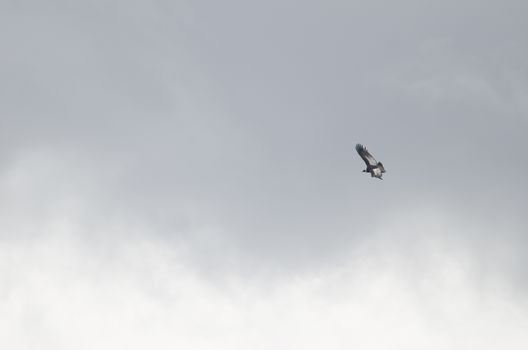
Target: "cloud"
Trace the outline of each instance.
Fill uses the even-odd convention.
[[[370,239],[339,264],[301,273],[288,273],[273,277],[257,271],[251,278],[227,272],[216,282],[196,269],[186,256],[185,246],[130,234],[116,240],[115,234],[96,242],[81,236],[68,222],[59,227],[44,228],[41,237],[1,243],[0,253],[2,257],[1,308],[0,325],[6,331],[0,345],[14,349],[38,347],[44,349],[94,348],[107,349],[172,348],[180,346],[193,349],[293,348],[315,348],[414,349],[426,347],[433,349],[463,349],[469,347],[522,349],[527,343],[526,300],[513,292],[507,283],[482,284],[477,281],[475,267],[478,260],[472,253],[451,242],[436,225],[419,226],[407,234],[415,238],[411,253],[396,239]],[[403,236],[392,225],[379,231],[376,237]],[[423,232],[427,226],[438,232]],[[121,227],[125,232],[134,228]]]
[[[15,349],[39,347],[43,349],[98,348],[104,349],[164,348],[185,347],[189,349],[228,348],[321,348],[408,349],[428,347],[434,349],[460,349],[475,346],[483,349],[522,348],[528,343],[524,330],[528,324],[525,294],[519,291],[517,269],[522,265],[522,253],[515,244],[516,223],[506,224],[499,218],[485,226],[450,209],[439,202],[407,203],[379,220],[364,237],[353,245],[344,245],[342,253],[329,260],[281,268],[278,263],[251,259],[230,242],[227,235],[216,236],[199,226],[172,226],[172,230],[188,231],[169,239],[158,231],[166,228],[145,217],[133,218],[126,212],[115,211],[115,198],[105,205],[105,185],[112,184],[106,167],[104,177],[90,169],[88,162],[41,150],[19,154],[2,178],[3,209],[0,281],[0,325],[7,335],[0,340],[0,346]],[[220,249],[208,262],[206,255]],[[490,234],[500,229],[501,237]]]

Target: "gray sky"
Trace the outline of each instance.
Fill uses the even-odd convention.
[[[325,1],[56,1],[5,1],[0,2],[0,255],[0,329],[9,330],[0,340],[4,348],[83,349],[185,348],[190,349],[351,349],[524,349],[528,344],[526,257],[526,209],[528,158],[528,46],[526,42],[528,5],[523,1]],[[362,173],[364,165],[353,149],[359,141],[388,169],[383,182]]]

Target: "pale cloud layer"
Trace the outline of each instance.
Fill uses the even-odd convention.
[[[38,347],[42,349],[140,349],[146,347],[165,349],[180,347],[196,349],[261,349],[320,348],[343,349],[354,347],[365,349],[459,349],[477,347],[481,349],[523,349],[528,341],[525,330],[528,325],[526,301],[502,278],[480,273],[478,260],[471,252],[460,247],[455,238],[446,239],[443,232],[464,233],[444,222],[426,235],[432,224],[426,212],[410,232],[407,225],[400,226],[392,219],[387,227],[376,230],[375,238],[363,243],[358,250],[338,265],[280,277],[258,272],[250,278],[243,278],[235,272],[225,272],[220,282],[204,276],[188,263],[185,248],[140,235],[127,239],[107,239],[104,246],[80,237],[69,222],[57,222],[41,231],[53,230],[54,235],[2,245],[2,295],[0,324],[5,333],[0,342],[3,347],[22,349]],[[414,245],[411,251],[401,246],[401,241],[385,238],[393,234],[401,234],[414,237]],[[115,228],[104,233],[114,237],[121,232]],[[399,223],[414,215],[401,213]],[[135,229],[125,228],[127,235]]]
[[[0,328],[9,330],[0,339],[1,348],[154,348],[223,349],[272,348],[453,349],[520,349],[528,346],[526,296],[526,202],[528,84],[527,7],[525,1],[411,1],[395,2],[306,1],[86,1],[5,1],[0,4],[0,252]],[[374,181],[360,171],[364,166],[353,150],[357,141],[365,144],[388,170],[384,181]]]

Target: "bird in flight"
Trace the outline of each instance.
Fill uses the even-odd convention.
[[[375,177],[382,180],[382,174],[386,172],[382,163],[377,161],[368,151],[362,144],[356,144],[356,150],[360,156],[366,164],[367,168],[362,172],[369,172],[371,175],[371,177]]]

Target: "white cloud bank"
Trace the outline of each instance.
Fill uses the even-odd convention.
[[[310,272],[292,272],[274,277],[260,272],[249,278],[227,272],[217,279],[197,271],[189,259],[184,245],[153,238],[146,228],[118,226],[81,230],[70,211],[61,208],[61,220],[40,221],[37,226],[27,222],[25,227],[39,232],[39,237],[18,237],[0,243],[0,330],[0,347],[5,349],[326,349],[524,349],[528,344],[528,309],[525,301],[509,287],[507,282],[494,275],[484,282],[478,277],[479,259],[454,240],[456,227],[446,221],[421,212],[419,222],[399,218],[400,225],[390,220],[373,236],[351,252],[348,260]],[[15,237],[18,224],[11,222],[11,227],[2,227]]]

